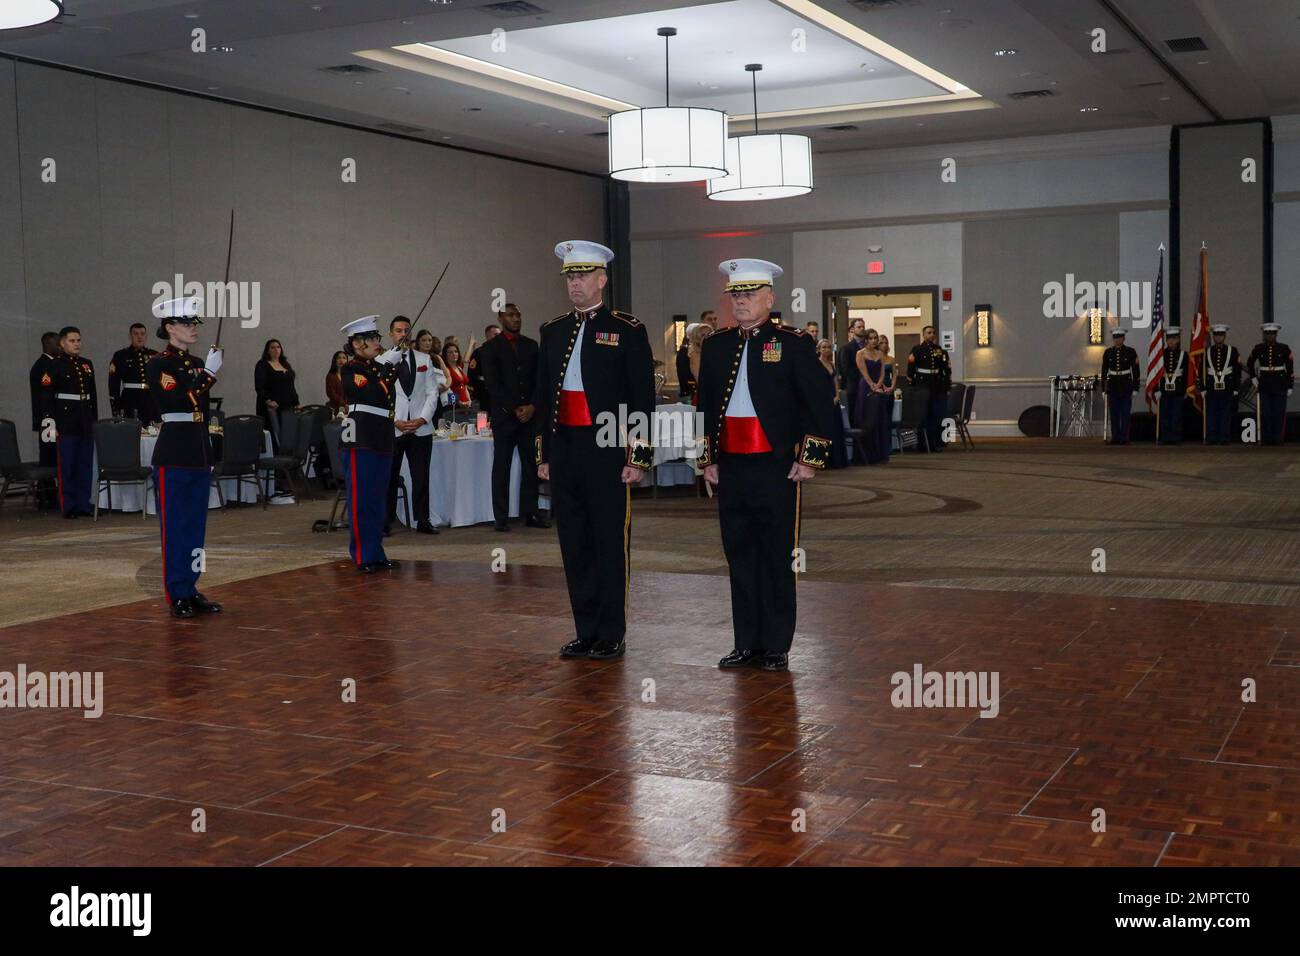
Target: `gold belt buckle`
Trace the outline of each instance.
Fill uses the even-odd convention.
[[[202,412],[197,410],[192,413],[192,420],[197,423],[202,423],[204,420],[204,416]]]
[[[1217,380],[1214,384],[1214,390],[1225,390],[1225,383]]]
[[[1175,385],[1167,382],[1164,385],[1164,390],[1170,392],[1176,391]]]

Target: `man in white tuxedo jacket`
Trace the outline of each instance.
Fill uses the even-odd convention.
[[[431,520],[429,485],[434,413],[438,402],[438,390],[433,363],[429,356],[410,347],[410,319],[397,315],[390,324],[390,338],[393,344],[406,350],[399,364],[395,388],[394,423],[395,441],[388,495],[388,508],[385,534],[389,533],[397,515],[397,494],[403,458],[409,461],[411,514],[416,522],[417,533],[438,534]]]

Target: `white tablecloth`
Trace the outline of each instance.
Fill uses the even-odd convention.
[[[430,522],[440,526],[462,527],[494,520],[492,504],[491,473],[494,454],[491,436],[446,439],[434,436],[430,466]],[[512,464],[510,487],[510,517],[518,517],[521,477],[519,457],[516,453]],[[411,487],[409,461],[404,458],[402,462],[402,474],[409,492]],[[406,522],[406,507],[399,500],[398,515],[399,521]],[[418,522],[420,517],[413,514],[413,519]]]
[[[647,473],[639,483],[637,487],[649,487],[653,482],[661,487],[693,484],[696,477],[694,465],[697,431],[696,409],[688,403],[659,404],[655,410],[653,425],[654,459],[656,467],[652,473]],[[688,450],[693,455],[687,460]]]
[[[146,483],[123,484],[115,481],[111,489],[111,511],[138,512],[144,504],[148,514],[157,514],[152,475]],[[256,502],[256,493],[249,481],[238,482],[234,479],[221,479],[221,488],[226,500],[250,503]],[[147,467],[151,466],[152,455],[157,442],[157,436],[141,433],[141,464]],[[109,489],[106,485],[99,493],[99,510],[110,510]],[[264,431],[264,443],[262,457],[269,457],[272,453],[271,437],[269,431]],[[219,508],[222,502],[214,486],[210,489],[209,508]],[[94,475],[98,476],[98,462],[96,457],[92,465]]]

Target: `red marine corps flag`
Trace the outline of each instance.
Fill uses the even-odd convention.
[[[1204,403],[1202,394],[1196,387],[1200,379],[1200,368],[1204,360],[1208,337],[1207,250],[1204,241],[1200,253],[1200,288],[1197,306],[1192,329],[1192,337],[1188,347],[1189,355],[1189,366],[1187,382],[1187,394],[1193,401],[1199,411],[1204,411]]]

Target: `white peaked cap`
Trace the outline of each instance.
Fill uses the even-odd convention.
[[[772,285],[774,280],[782,275],[784,270],[774,263],[759,259],[740,258],[727,260],[719,264],[718,270],[728,277],[725,292],[745,291]]]
[[[354,320],[344,325],[339,331],[350,337],[359,335],[378,334],[378,315],[369,315]]]
[[[179,318],[195,318],[199,316],[201,311],[201,299],[196,296],[187,296],[164,301],[154,305],[152,310],[154,317],[158,319]]]
[[[554,249],[556,256],[563,261],[562,272],[590,272],[597,268],[605,268],[615,257],[613,251],[601,244],[585,240],[567,240],[557,244]]]

